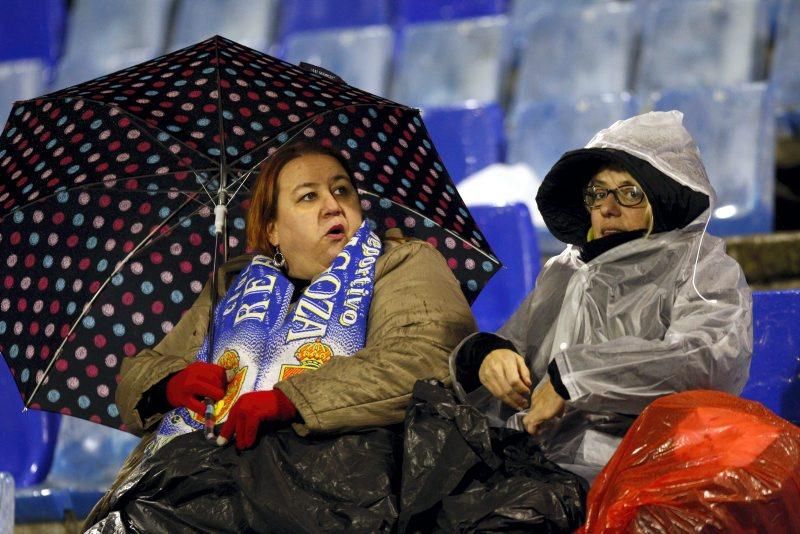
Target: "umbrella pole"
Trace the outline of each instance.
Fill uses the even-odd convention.
[[[212,268],[211,291],[211,305],[209,309],[208,350],[208,363],[213,363],[215,334],[214,313],[216,307],[218,295],[217,258],[218,254],[220,237],[225,238],[224,233],[227,215],[226,194],[223,181],[221,181],[218,196],[218,202],[215,207],[215,236]],[[205,406],[204,419],[204,434],[207,440],[216,440],[214,428],[216,421],[214,406],[215,402],[209,397],[204,397]],[[227,243],[225,243],[225,256],[227,256]]]

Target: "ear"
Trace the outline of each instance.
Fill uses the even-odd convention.
[[[270,244],[273,248],[279,246],[279,234],[277,225],[275,220],[268,222],[267,225],[267,237]]]

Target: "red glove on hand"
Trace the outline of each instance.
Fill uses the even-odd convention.
[[[281,390],[274,390],[249,392],[241,395],[232,408],[227,419],[221,429],[217,441],[217,445],[225,445],[235,433],[236,437],[236,447],[240,450],[250,447],[254,445],[259,427],[262,422],[273,422],[288,421],[296,416],[297,410],[290,400]]]
[[[218,365],[201,362],[193,362],[175,375],[168,381],[166,389],[167,401],[174,407],[185,407],[199,414],[203,414],[205,410],[204,398],[208,397],[215,401],[221,400],[225,396],[226,380],[226,369]]]

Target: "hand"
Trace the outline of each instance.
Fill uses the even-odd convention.
[[[219,365],[202,362],[193,362],[175,375],[168,381],[166,389],[167,401],[174,407],[185,407],[199,414],[203,414],[205,410],[203,399],[207,397],[217,401],[224,397],[226,385],[226,370]]]
[[[531,407],[527,414],[523,417],[523,425],[526,431],[530,434],[536,434],[541,424],[546,421],[561,416],[565,408],[565,400],[556,392],[551,383],[548,376],[536,387],[531,397]]]
[[[531,389],[531,381],[530,372],[523,358],[514,351],[507,349],[497,349],[490,352],[484,360],[479,370],[479,378],[481,382],[495,397],[500,399],[507,405],[516,409],[523,409],[527,407]]]
[[[297,413],[295,406],[281,390],[274,390],[249,392],[241,395],[232,408],[223,426],[217,439],[217,445],[226,445],[235,433],[236,436],[236,447],[240,450],[254,446],[260,423],[269,421],[273,422],[288,421],[294,418]]]

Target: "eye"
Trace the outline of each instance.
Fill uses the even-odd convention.
[[[350,194],[351,193],[351,189],[349,186],[345,185],[341,185],[334,188],[334,194],[340,196],[346,196]]]
[[[309,192],[304,194],[299,198],[300,203],[301,202],[309,202],[314,200],[317,198],[317,194],[314,192]]]
[[[633,202],[638,201],[642,199],[644,195],[641,189],[636,186],[626,186],[619,188],[620,193],[629,201]]]

